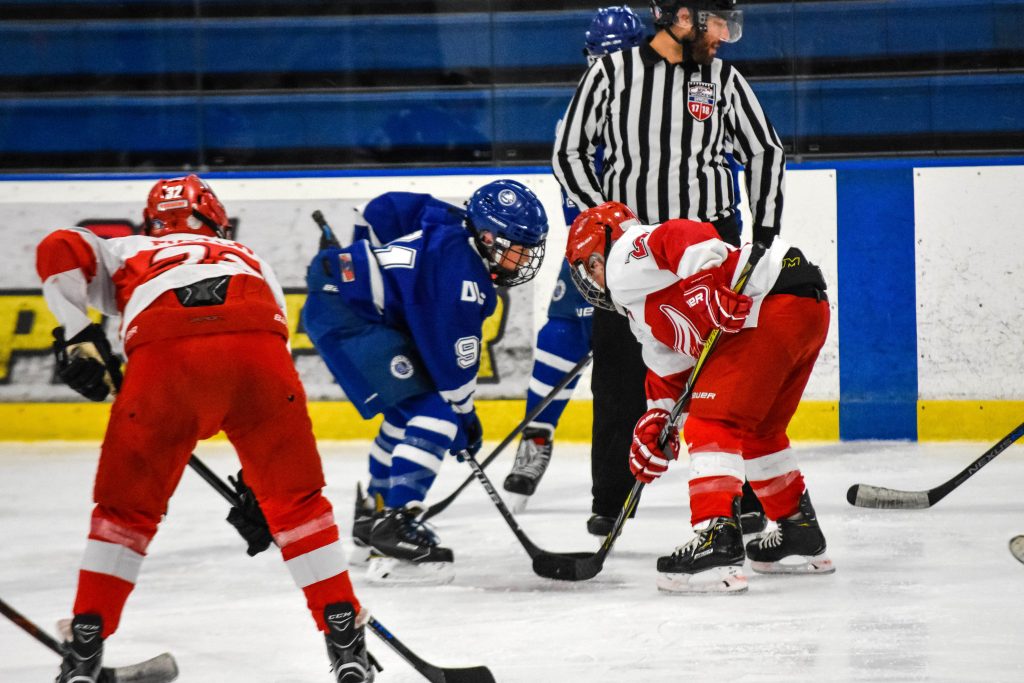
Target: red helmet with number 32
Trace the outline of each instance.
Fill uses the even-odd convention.
[[[223,238],[227,236],[229,225],[225,209],[210,187],[194,173],[184,177],[159,180],[151,189],[143,215],[144,222],[143,230],[146,235],[157,237],[176,233],[197,234]]]
[[[620,238],[627,228],[639,221],[633,211],[620,202],[607,202],[598,206],[585,210],[578,215],[570,228],[566,249],[566,258],[569,262],[571,277],[578,290],[587,301],[595,306],[609,310],[615,310],[604,282],[604,266],[613,243]],[[602,274],[600,283],[592,275],[596,268]]]

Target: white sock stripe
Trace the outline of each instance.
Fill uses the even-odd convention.
[[[404,436],[404,428],[397,427],[385,420],[381,423],[380,431],[383,435],[395,441],[400,441]]]
[[[751,459],[746,461],[746,470],[747,478],[752,481],[758,481],[771,479],[799,469],[790,447],[781,451]]]
[[[744,462],[740,454],[734,453],[717,452],[711,451],[709,452],[690,453],[691,461],[689,479],[692,480],[700,478],[716,476],[732,476],[742,481],[744,477]]]
[[[296,584],[300,588],[304,588],[324,580],[337,576],[348,569],[348,562],[340,540],[332,543],[303,554],[286,561],[286,565]]]
[[[150,540],[146,535],[126,528],[102,517],[92,517],[90,535],[101,537],[102,540],[128,547],[136,552],[144,554]]]
[[[575,367],[578,361],[569,360],[538,348],[534,350],[534,361],[539,362],[554,369],[567,373]]]
[[[774,478],[765,482],[760,482],[756,485],[752,483],[752,487],[759,498],[768,497],[780,493],[796,479],[799,473],[795,471],[791,471],[780,477]]]
[[[533,393],[540,396],[545,397],[551,392],[554,386],[542,382],[533,376],[528,384],[528,390]],[[565,388],[557,394],[554,400],[570,400],[574,392],[574,388]]]
[[[88,539],[81,565],[81,569],[97,573],[113,576],[133,584],[136,583],[144,556],[121,544],[105,542],[94,539]]]
[[[292,543],[329,528],[335,526],[335,521],[332,513],[328,512],[299,526],[291,529],[279,532],[273,536],[277,545],[282,548]]]
[[[449,441],[454,439],[458,432],[458,425],[450,421],[427,416],[417,416],[408,421],[407,427],[407,431],[413,428],[431,432],[445,436]],[[397,446],[394,452],[397,452],[398,448]]]
[[[729,476],[730,477],[718,477],[697,483],[691,481],[689,485],[689,494],[691,498],[696,495],[708,493],[716,493],[731,490],[738,486],[742,486],[742,479]]]
[[[390,466],[392,459],[392,453],[382,449],[375,441],[371,446],[369,453],[371,458],[377,462],[381,463],[385,467]]]
[[[393,469],[397,460],[403,460],[412,463],[433,473],[437,473],[441,465],[441,459],[429,452],[406,444],[402,444],[394,450],[392,465]]]

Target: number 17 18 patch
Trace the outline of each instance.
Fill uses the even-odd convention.
[[[717,84],[698,81],[693,81],[688,83],[687,100],[688,110],[693,117],[698,121],[704,121],[711,117],[714,112],[717,92]]]

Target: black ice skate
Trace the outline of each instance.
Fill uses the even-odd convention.
[[[762,505],[750,485],[749,481],[744,481],[740,509],[740,524],[744,536],[755,534],[759,534],[765,530],[768,521]]]
[[[826,542],[819,526],[807,490],[801,496],[799,504],[799,516],[795,519],[780,519],[776,529],[748,543],[746,549],[753,571],[760,573],[783,574],[828,574],[835,571],[833,564],[826,554]]]
[[[364,494],[361,484],[357,482],[354,516],[352,530],[353,542],[356,547],[363,548],[370,548],[370,536],[374,521],[381,516],[384,510],[383,501],[380,495],[370,496]]]
[[[431,584],[449,583],[454,577],[452,550],[440,546],[436,534],[424,523],[417,519],[424,509],[417,503],[410,503],[403,507],[384,511],[374,522],[370,535],[371,559],[367,574],[370,581],[388,583]]]
[[[329,632],[325,635],[327,649],[336,683],[372,683],[375,676],[374,666],[380,667],[367,651],[364,626],[357,624],[357,615],[352,604],[348,602],[329,604],[325,607],[324,616]]]
[[[523,432],[522,438],[519,444],[512,470],[505,480],[503,486],[505,491],[516,495],[508,496],[513,512],[520,512],[525,508],[528,497],[533,495],[550,462],[553,444],[551,429],[544,428],[527,427]]]
[[[107,679],[102,674],[102,655],[103,651],[102,618],[96,614],[79,614],[71,620],[71,641],[67,642],[60,671],[55,683],[104,683]]]
[[[657,562],[657,587],[664,592],[682,593],[741,592],[748,590],[747,578],[743,573],[742,568],[745,558],[739,518],[737,497],[733,516],[713,518],[695,527],[696,536],[686,544],[678,547],[671,555],[659,558]]]

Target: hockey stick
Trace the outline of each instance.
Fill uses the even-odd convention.
[[[933,506],[1024,435],[1024,423],[1022,423],[950,480],[934,488],[924,491],[905,491],[863,484],[856,484],[850,487],[847,493],[847,500],[853,506],[886,509],[925,509]]]
[[[593,559],[593,554],[588,552],[562,553],[553,553],[542,549],[532,542],[522,529],[518,522],[496,490],[480,464],[468,451],[462,451],[459,457],[469,463],[474,475],[481,483],[494,504],[532,560],[534,573],[547,578],[575,581],[585,580],[594,577],[600,570],[600,565],[595,568],[587,561]]]
[[[552,561],[544,559],[534,562],[534,571],[542,576],[555,579],[572,580],[581,580],[593,577],[602,570],[604,561],[617,538],[621,533],[626,521],[634,512],[645,484],[638,480],[629,493],[611,530],[605,538],[597,552],[588,558],[577,561],[573,569],[581,578],[575,578],[571,575],[564,575],[567,563],[560,561]],[[667,447],[671,426],[676,422],[688,403],[697,379],[703,369],[710,354],[717,344],[721,333],[721,329],[715,328],[710,332],[706,341],[688,378],[682,394],[671,410],[665,427],[659,436],[658,445],[662,452]],[[738,294],[742,294],[754,269],[766,251],[766,247],[761,242],[755,242],[752,246],[748,259],[732,290]]]
[[[421,659],[410,650],[376,619],[371,618],[369,624],[378,636],[427,679],[435,683],[493,683],[494,679],[489,670],[483,666],[464,668],[445,668],[435,666]],[[241,498],[215,473],[193,456],[201,467],[200,475],[233,506],[241,505]]]
[[[523,419],[485,459],[480,462],[481,469],[485,469],[553,400],[580,374],[591,361],[594,355],[591,350],[571,369],[564,376],[553,388]],[[445,510],[454,500],[473,480],[475,475],[471,474],[459,487],[444,499],[428,507],[420,517],[420,521],[425,521]]]
[[[167,652],[137,664],[122,667],[103,667],[101,679],[105,683],[169,683],[177,678],[178,670],[174,657]],[[58,655],[63,656],[66,647],[0,598],[0,612],[38,641]]]
[[[495,678],[487,667],[483,666],[464,668],[446,668],[433,665],[420,658],[410,650],[387,629],[375,619],[371,617],[369,625],[377,635],[403,659],[427,679],[433,683],[495,683]]]

